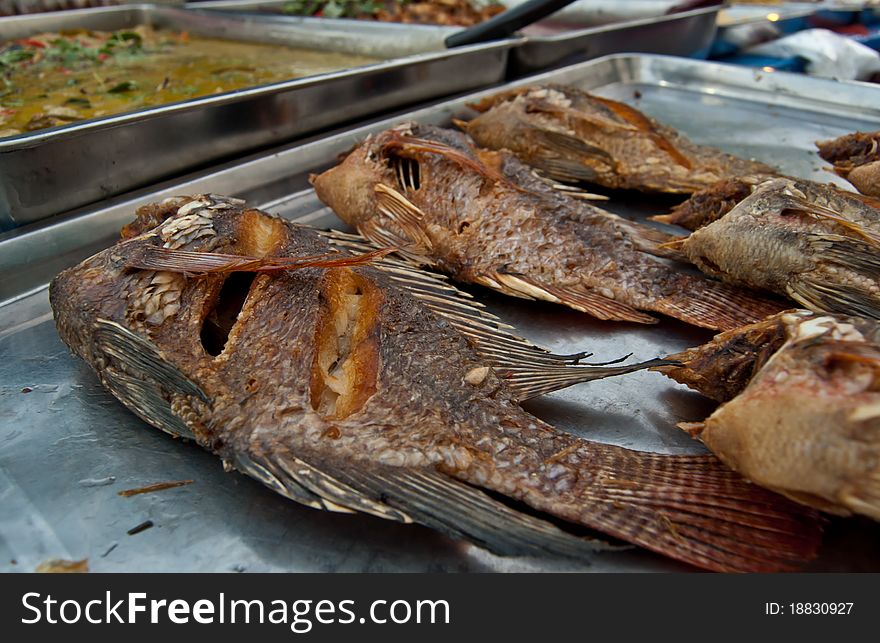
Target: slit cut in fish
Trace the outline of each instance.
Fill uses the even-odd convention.
[[[743,480],[712,456],[663,456],[587,441],[551,427],[520,408],[518,390],[498,372],[517,363],[549,374],[566,369],[583,377],[625,373],[645,365],[588,368],[571,363],[582,357],[553,356],[517,337],[477,305],[461,307],[470,300],[440,279],[375,253],[362,255],[331,245],[326,236],[210,194],[180,201],[164,221],[60,274],[49,287],[59,336],[92,367],[105,386],[136,414],[159,429],[191,439],[283,496],[309,507],[345,513],[359,512],[403,523],[417,522],[501,554],[589,557],[611,546],[565,529],[569,522],[709,570],[766,571],[793,568],[816,554],[821,530],[815,513]],[[243,242],[256,224],[276,228],[280,233],[270,252],[258,259],[274,269],[258,276],[231,332],[221,361],[203,352],[199,338],[202,316],[224,273],[198,272],[214,258],[255,250]],[[126,258],[143,255],[144,246],[154,247],[156,257],[173,252],[177,273],[163,283],[181,305],[176,313],[148,323],[141,309],[156,297],[155,270],[126,267]],[[206,261],[182,256],[175,250],[206,255]],[[500,503],[492,493],[511,499]]]
[[[204,320],[200,334],[202,344],[208,355],[217,356],[221,354],[229,336],[230,332],[242,309],[257,273],[243,272],[230,274],[225,280],[219,293],[217,302],[210,308]]]

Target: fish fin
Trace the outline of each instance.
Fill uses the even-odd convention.
[[[613,157],[604,149],[591,145],[571,134],[532,126],[537,140],[541,145],[555,156],[563,154],[574,154],[580,157],[590,157],[597,158],[614,168],[616,163]]]
[[[735,287],[707,278],[694,278],[690,286],[661,299],[650,309],[696,326],[716,330],[731,330],[758,321],[789,307],[758,295],[746,289]]]
[[[676,217],[675,212],[669,212],[671,213],[660,215],[655,215],[648,218],[649,220],[669,225],[678,225],[678,217]]]
[[[880,319],[880,297],[864,289],[855,287],[831,283],[808,276],[802,276],[788,284],[786,291],[791,298],[807,308],[818,312],[854,315],[875,319]]]
[[[262,483],[280,495],[310,508],[324,510],[325,506],[319,495],[313,493],[288,476],[286,476],[270,465],[267,466],[241,453],[236,453],[232,466],[236,469]]]
[[[494,273],[491,278],[501,285],[501,291],[510,294],[559,303],[588,314],[603,320],[626,321],[651,324],[656,323],[657,319],[620,302],[613,300],[583,286],[551,286],[525,275],[516,275],[501,273]]]
[[[484,98],[476,102],[467,104],[467,107],[477,112],[482,113],[487,111],[499,104],[513,100],[519,95],[526,94],[533,90],[533,87],[523,87],[514,89],[502,91]]]
[[[798,207],[784,209],[787,211],[793,211],[820,220],[830,221],[842,227],[848,231],[874,246],[876,252],[880,247],[880,235],[869,230],[859,223],[850,220],[845,217],[842,212],[834,211],[811,202],[797,198],[791,199],[796,201]]]
[[[124,365],[126,371],[134,371],[154,381],[165,390],[171,391],[198,398],[203,402],[209,403],[209,399],[202,389],[162,356],[158,348],[151,342],[116,322],[99,318],[95,323],[93,338],[96,348],[115,359],[118,364]]]
[[[435,262],[429,258],[432,244],[422,227],[423,213],[401,193],[380,183],[375,188],[375,195],[379,210],[383,217],[373,217],[358,226],[359,232],[380,247],[395,246],[400,249],[400,254],[422,265],[434,266]],[[383,219],[390,222],[391,226],[384,224]]]
[[[793,503],[774,493],[751,483],[724,465],[715,456],[679,456],[630,451],[619,447],[587,443],[583,457],[585,466],[589,462],[590,480],[551,503],[560,505],[560,518],[569,500],[583,525],[682,561],[715,571],[738,572],[779,571],[792,569],[815,556],[821,539],[821,525],[817,512]],[[568,461],[577,465],[577,453]]]
[[[466,293],[449,284],[444,276],[422,270],[407,263],[387,257],[375,263],[374,267],[384,271],[399,286],[403,287],[423,304],[465,336],[475,349],[509,385],[517,399],[524,399],[564,388],[579,383],[640,370],[668,362],[653,360],[636,364],[604,368],[623,361],[615,360],[601,364],[583,362],[591,354],[583,352],[567,355],[560,355],[549,352],[516,335],[513,327],[505,323]],[[326,231],[321,234],[337,245],[362,252],[368,251],[372,246],[359,236],[335,231]]]
[[[394,252],[396,248],[383,248],[361,255],[348,255],[336,253],[298,257],[258,257],[208,252],[198,252],[167,248],[148,244],[144,244],[133,249],[126,261],[125,265],[129,268],[190,274],[211,274],[231,272],[277,272],[316,267],[323,268],[363,265],[369,263],[373,260]]]
[[[659,148],[665,152],[673,162],[689,170],[693,168],[693,163],[676,145],[673,141],[677,137],[675,132],[658,124],[638,110],[624,103],[592,95],[593,99],[604,105],[633,128],[641,131],[651,138]]]
[[[555,182],[548,178],[542,177],[537,174],[535,175],[545,181],[555,190],[562,193],[566,196],[577,199],[591,201],[609,201],[610,197],[601,194],[590,192],[574,186]]]
[[[321,509],[341,513],[364,513],[388,520],[406,523],[412,522],[411,518],[404,512],[390,506],[381,500],[379,496],[371,497],[342,480],[333,472],[326,471],[324,467],[306,461],[301,453],[295,456],[290,453],[281,453],[275,452],[265,458],[251,454],[250,459],[258,463],[278,481],[283,485],[292,484],[299,486],[314,495]]]
[[[580,383],[635,372],[640,370],[677,364],[677,362],[661,359],[653,359],[641,363],[612,367],[600,367],[596,365],[581,366],[557,365],[545,365],[526,367],[495,368],[496,374],[507,383],[517,400],[521,402],[531,398],[565,388]]]
[[[598,175],[596,171],[590,167],[576,160],[567,159],[559,157],[542,157],[533,161],[533,166],[543,173],[557,181],[568,182],[587,182],[594,181]]]
[[[653,255],[688,263],[689,261],[681,250],[681,243],[676,246],[676,242],[682,242],[687,237],[676,236],[649,226],[620,217],[618,225],[626,230],[638,250]]]
[[[880,271],[880,253],[875,245],[840,235],[814,234],[809,237],[810,248],[814,251],[819,261],[829,261],[848,269],[870,277],[876,277]]]
[[[191,439],[196,439],[187,425],[173,412],[170,404],[164,396],[161,388],[154,381],[140,379],[129,375],[112,366],[106,366],[100,373],[101,380],[114,396],[139,417],[149,424],[175,437]]]
[[[406,513],[416,522],[456,538],[462,538],[500,555],[544,555],[548,554],[581,559],[596,551],[621,549],[601,541],[576,536],[544,520],[519,511],[493,498],[482,490],[432,469],[423,468],[383,467],[364,468],[356,466],[340,467],[339,477],[348,483]]]

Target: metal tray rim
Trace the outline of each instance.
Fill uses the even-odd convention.
[[[543,36],[534,36],[526,35],[523,46],[527,47],[530,44],[558,43],[588,37],[593,35],[625,29],[652,26],[683,21],[705,15],[719,13],[721,5],[716,6],[700,8],[666,15],[628,20],[576,30],[567,31],[558,34]]]

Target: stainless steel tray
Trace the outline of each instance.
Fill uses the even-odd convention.
[[[581,16],[588,15],[596,17],[602,13],[577,11],[575,4],[523,30],[525,38],[511,52],[509,77],[515,77],[615,53],[636,52],[689,56],[708,50],[716,32],[716,20],[720,7],[716,6],[672,14],[617,21],[609,24],[586,24]],[[264,12],[284,6],[284,0],[213,0],[206,2],[189,2],[186,6],[193,9],[248,12]],[[430,29],[447,36],[458,28],[417,25],[401,25],[419,33],[428,33]],[[344,23],[372,23],[365,21],[334,19],[329,22]],[[501,0],[501,4],[513,6],[516,2]],[[611,14],[615,12],[614,3],[609,2]],[[285,19],[296,19],[287,15]]]
[[[543,26],[552,26],[553,22],[539,23],[523,31],[526,37],[524,42],[512,52],[510,63],[510,76],[518,76],[550,68],[558,67],[606,55],[618,53],[650,53],[683,56],[704,55],[708,53],[716,31],[716,23],[719,7],[715,6],[690,11],[599,26],[585,27],[574,24],[561,23],[562,30],[555,34],[539,35],[535,30]]]
[[[63,221],[6,235],[0,247],[0,379],[0,569],[31,569],[46,557],[88,558],[93,571],[157,570],[424,571],[669,571],[685,567],[641,550],[605,554],[577,563],[552,559],[503,559],[420,528],[389,524],[373,518],[319,513],[291,503],[239,474],[223,474],[218,459],[194,446],[180,443],[143,424],[102,389],[93,374],[58,341],[48,306],[44,284],[54,273],[111,242],[138,205],[170,195],[207,191],[235,194],[290,218],[320,226],[342,226],[315,198],[307,183],[307,173],[325,168],[364,136],[407,118],[441,124],[468,113],[464,103],[488,93],[483,92],[257,156],[108,202]],[[791,174],[833,181],[812,149],[812,141],[857,129],[880,128],[880,88],[657,56],[613,56],[538,76],[527,82],[570,83],[635,105],[703,142],[774,164]],[[712,410],[710,402],[655,373],[640,373],[568,389],[529,403],[527,409],[560,428],[592,439],[667,453],[699,452],[701,447],[673,426],[676,421],[701,419]],[[698,344],[711,334],[667,319],[654,327],[604,323],[556,305],[517,301],[475,288],[480,299],[532,340],[558,351],[593,350],[599,358],[630,353],[646,358]],[[880,525],[866,520],[832,520],[816,570],[880,570]],[[116,492],[152,482],[192,478],[191,486],[125,499]],[[670,202],[645,200],[610,205],[623,214],[637,219],[666,208]],[[149,518],[156,527],[132,537],[125,531]]]
[[[315,19],[295,23],[145,5],[128,6],[21,16],[0,20],[0,41],[22,37],[38,32],[80,27],[105,30],[118,29],[145,23],[206,35],[283,44],[383,57],[387,62],[170,104],[0,139],[0,230],[28,223],[218,161],[223,157],[281,143],[311,132],[395,108],[496,83],[504,77],[511,40],[449,50],[444,49],[441,35],[415,36],[395,25],[360,24],[353,28]]]

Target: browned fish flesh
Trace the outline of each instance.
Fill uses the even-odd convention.
[[[880,131],[869,133],[856,132],[831,140],[817,142],[820,156],[825,160],[832,163],[837,174],[846,179],[860,192],[868,196],[880,198]]]
[[[586,556],[607,546],[546,521],[550,515],[569,525],[584,526],[709,570],[786,570],[815,554],[821,529],[814,513],[743,480],[711,456],[679,456],[645,453],[587,441],[554,429],[518,406],[525,382],[499,376],[511,364],[526,365],[546,380],[575,367],[512,336],[499,323],[440,279],[379,255],[360,256],[334,249],[323,235],[213,194],[166,201],[144,215],[164,222],[127,239],[60,274],[51,284],[50,297],[60,337],[92,367],[103,384],[138,416],[170,434],[191,439],[284,496],[311,507],[343,512],[361,512],[404,523],[417,522],[503,554]]]
[[[459,282],[480,284],[510,295],[561,303],[601,319],[645,323],[656,323],[656,318],[641,311],[658,312],[695,325],[715,329],[733,328],[781,310],[775,303],[700,275],[692,275],[652,256],[660,243],[676,238],[598,208],[553,188],[509,153],[480,150],[461,132],[408,123],[369,138],[339,165],[312,179],[317,195],[344,220],[378,245],[406,248],[411,257],[453,276]]]
[[[859,513],[880,521],[880,325],[872,320],[831,316],[801,310],[782,313],[750,326],[720,334],[709,343],[676,356],[683,365],[658,367],[669,376],[723,403],[706,421],[679,425],[699,439],[723,461],[754,482],[823,511],[843,515]]]
[[[590,94],[572,87],[553,85],[523,87],[492,96],[471,107],[482,113],[462,126],[478,145],[495,150],[506,149],[551,178],[565,182],[586,182],[609,188],[680,194],[690,194],[725,178],[743,175],[773,173],[773,169],[764,164],[739,158],[716,149],[694,143],[681,133],[656,121],[627,104]]]
[[[736,177],[723,179],[692,194],[687,200],[676,206],[667,214],[651,217],[652,220],[662,223],[680,226],[689,230],[694,231],[721,218],[752,193],[757,186],[776,177],[772,175],[754,175],[750,176]]]
[[[879,203],[866,197],[813,182],[790,179],[774,179],[763,184],[720,219],[699,229],[684,240],[670,243],[703,271],[731,284],[768,291],[789,297],[799,304],[814,311],[880,318],[880,212]]]

